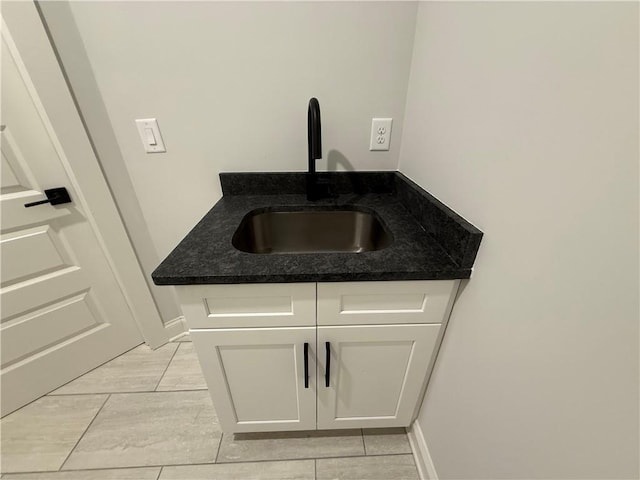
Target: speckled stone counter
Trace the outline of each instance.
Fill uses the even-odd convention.
[[[469,277],[482,236],[479,230],[398,172],[351,172],[347,173],[328,173],[323,175],[332,188],[333,197],[315,202],[306,201],[304,173],[225,173],[220,175],[224,196],[177,246],[152,274],[155,284],[162,285],[296,282],[460,279]],[[254,209],[276,207],[302,207],[319,206],[338,209],[346,205],[367,208],[375,211],[394,238],[393,244],[381,250],[358,253],[253,254],[239,251],[231,243],[233,235],[245,215]]]

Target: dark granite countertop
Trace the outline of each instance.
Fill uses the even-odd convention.
[[[154,282],[159,285],[255,283],[286,282],[462,279],[470,276],[482,233],[470,224],[397,172],[368,172],[368,174],[329,174],[337,186],[335,198],[309,202],[303,192],[304,174],[221,174],[224,195],[151,275]],[[382,250],[358,253],[253,254],[239,251],[231,243],[232,237],[244,216],[252,210],[277,206],[294,207],[322,206],[328,208],[348,206],[373,209],[394,237],[393,243]],[[424,201],[430,202],[430,207],[419,204]]]

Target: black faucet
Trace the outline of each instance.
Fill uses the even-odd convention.
[[[314,202],[327,194],[320,191],[314,162],[322,157],[321,134],[321,123],[319,101],[314,97],[310,99],[308,109],[308,162],[307,185],[307,199]]]

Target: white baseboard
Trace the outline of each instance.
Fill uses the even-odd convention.
[[[418,471],[421,480],[438,480],[438,476],[427,446],[422,430],[418,422],[414,421],[410,428],[407,430],[409,441]]]
[[[176,318],[165,323],[164,326],[168,341],[171,341],[178,337],[182,336],[187,330],[185,320],[183,316],[181,316]]]

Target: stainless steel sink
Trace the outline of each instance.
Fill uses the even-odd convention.
[[[392,236],[373,210],[357,207],[344,207],[339,210],[314,207],[310,208],[273,207],[275,208],[253,210],[244,217],[232,238],[232,243],[235,248],[241,251],[260,254],[293,253],[351,252],[356,253],[379,250],[389,246],[393,240]]]

